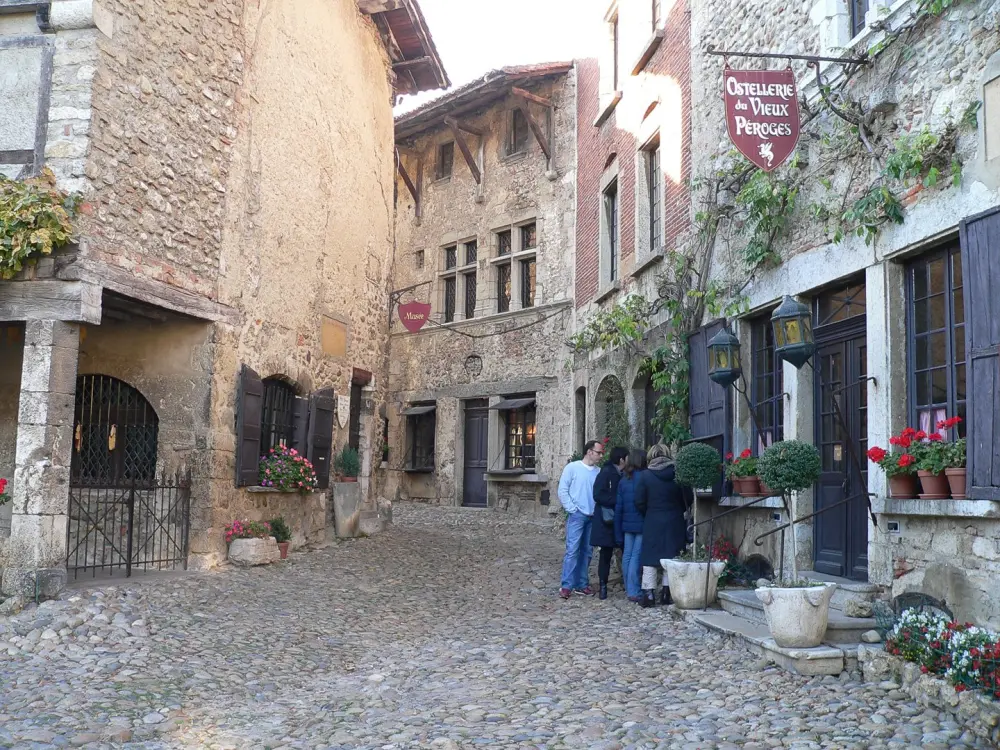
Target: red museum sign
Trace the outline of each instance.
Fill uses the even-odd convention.
[[[795,79],[791,69],[772,71],[734,70],[727,67],[724,71],[724,95],[727,127],[730,138],[738,150],[755,165],[767,172],[774,170],[788,159],[795,149],[800,132],[800,118]]]
[[[398,306],[398,313],[400,320],[406,329],[412,332],[416,332],[420,330],[428,320],[431,309],[431,304],[413,301]]]

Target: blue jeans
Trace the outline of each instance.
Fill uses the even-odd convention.
[[[639,597],[641,593],[641,573],[640,558],[642,543],[642,533],[624,533],[624,549],[622,563],[624,573],[626,592],[629,597]]]
[[[561,588],[572,589],[583,589],[589,585],[589,567],[592,555],[592,548],[590,544],[592,517],[577,511],[569,515],[566,522],[566,547],[561,578]]]

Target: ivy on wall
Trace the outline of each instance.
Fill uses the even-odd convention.
[[[80,201],[80,195],[66,193],[57,188],[54,174],[47,168],[37,177],[21,180],[13,180],[0,175],[0,278],[9,279],[21,271],[25,263],[32,261],[70,243],[73,236],[73,223]]]

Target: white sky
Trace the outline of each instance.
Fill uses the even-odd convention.
[[[593,53],[592,37],[599,29],[600,12],[597,0],[418,0],[445,68],[454,87],[463,85],[491,70],[510,65],[570,60]],[[442,90],[404,97],[394,112],[399,114],[442,95]]]

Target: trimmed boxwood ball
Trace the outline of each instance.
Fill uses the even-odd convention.
[[[758,460],[757,469],[762,482],[768,487],[778,492],[784,493],[808,489],[818,481],[821,471],[821,462],[819,452],[814,445],[796,440],[788,440],[775,443],[767,448]]]
[[[694,488],[705,488],[714,486],[721,476],[722,460],[718,451],[707,444],[695,442],[684,446],[678,453],[675,460],[675,476],[678,483]]]

